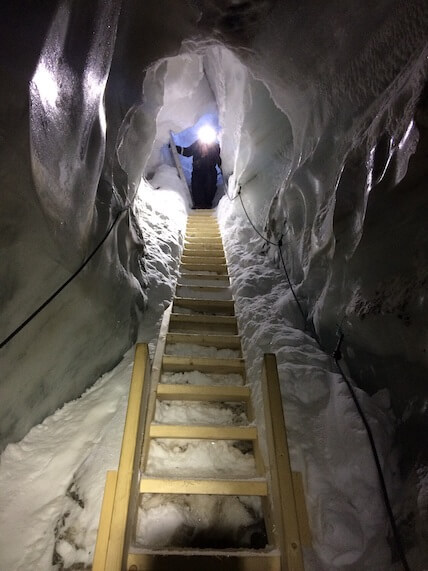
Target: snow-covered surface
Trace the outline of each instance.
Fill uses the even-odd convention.
[[[2,571],[65,569],[78,564],[91,565],[105,480],[106,471],[117,467],[122,436],[133,357],[132,348],[116,368],[106,374],[77,400],[68,403],[39,425],[35,426],[20,443],[8,445],[0,460],[0,567]],[[142,226],[147,248],[146,268],[149,285],[149,300],[139,337],[141,342],[150,342],[149,347],[153,350],[162,313],[169,302],[174,289],[187,212],[174,169],[166,169],[159,174],[157,184],[162,177],[163,187],[155,192],[143,181],[135,206],[135,210]]]
[[[155,416],[155,422],[166,424],[195,424],[199,425],[204,424],[247,424],[248,422],[243,405],[239,403],[220,403],[210,402],[194,403],[183,401],[176,401],[172,403],[168,401],[158,401],[156,405]]]
[[[203,292],[195,288],[187,287],[182,286],[177,288],[177,295],[181,297],[200,298],[207,298],[208,296]],[[231,299],[231,292],[229,288],[223,289],[225,290],[211,291],[209,297],[211,299],[220,299],[227,300]],[[206,285],[213,285],[211,283]]]
[[[227,349],[221,349],[214,347],[204,346],[192,344],[175,343],[173,344],[166,344],[165,353],[171,355],[185,355],[205,357],[224,359],[241,357],[241,353],[239,350]]]
[[[35,3],[27,11],[11,1],[2,21],[1,131],[4,142],[0,164],[2,203],[0,218],[2,339],[27,317],[80,263],[109,226],[118,210],[131,202],[143,169],[152,174],[163,160],[169,129],[184,130],[206,113],[218,114],[224,170],[232,196],[241,184],[246,205],[256,222],[275,241],[284,233],[283,251],[293,280],[325,346],[333,347],[335,324],[346,316],[345,356],[356,382],[374,392],[386,386],[397,417],[396,434],[407,491],[407,545],[428,535],[426,457],[427,383],[427,302],[426,161],[428,110],[426,101],[428,6],[426,0],[339,3],[335,0],[294,2],[217,0],[180,3],[173,0],[125,3],[120,15],[117,1],[105,0],[81,12],[76,3]],[[176,256],[180,240],[159,244],[147,277],[142,262],[143,241],[134,215],[125,214],[117,225],[96,261],[1,353],[1,445],[18,439],[62,403],[75,397],[123,354],[135,338],[139,313],[145,302],[146,276],[152,285],[146,322],[155,322],[170,293],[173,274],[161,261],[164,255]],[[247,336],[246,349],[250,362],[257,362],[259,350],[276,350],[287,382],[287,409],[305,454],[293,453],[296,464],[305,465],[316,541],[323,560],[346,566],[337,556],[345,528],[331,525],[337,511],[352,514],[364,494],[351,501],[338,460],[346,430],[338,436],[327,421],[336,417],[341,424],[353,416],[340,382],[308,336],[298,333],[299,315],[269,262],[259,257],[261,271],[254,270],[259,246],[238,223],[229,227],[243,242],[244,251],[229,249],[233,266],[249,269],[235,286]],[[349,546],[341,551],[349,561],[370,548],[371,526],[364,524],[359,537],[354,517],[348,516]],[[314,474],[323,463],[319,449],[328,457],[327,474],[333,483],[319,488]],[[388,410],[386,391],[369,400],[368,410],[378,398],[381,410]],[[376,432],[391,432],[387,411]],[[175,205],[171,194],[160,191],[162,206]],[[156,172],[157,179],[173,177],[169,166]],[[356,463],[353,440],[346,460]],[[293,419],[306,414],[305,431]],[[205,382],[205,376],[188,376],[187,381]],[[273,263],[278,252],[273,246],[268,253]],[[358,451],[360,434],[351,433]],[[283,318],[273,329],[265,323]],[[161,227],[166,220],[152,212]],[[151,340],[151,334],[142,330],[142,339]],[[381,448],[389,445],[380,435]]]
[[[161,378],[161,382],[171,384],[192,384],[207,385],[211,384],[216,385],[231,385],[238,386],[243,384],[243,379],[241,375],[235,374],[212,374],[208,375],[198,371],[191,371],[189,372],[181,372],[177,373],[169,372],[164,372]]]
[[[388,530],[377,478],[366,435],[342,379],[333,371],[330,358],[319,349],[315,341],[300,329],[301,321],[282,272],[262,252],[261,243],[243,217],[238,205],[223,199],[219,208],[219,217],[224,237],[248,373],[256,411],[260,413],[260,377],[261,359],[264,352],[274,352],[277,356],[293,466],[303,474],[314,548],[305,553],[307,571],[394,569],[388,542]],[[11,571],[31,568],[36,570],[65,569],[77,564],[89,565],[92,557],[106,470],[117,465],[131,369],[132,350],[116,369],[105,375],[79,399],[68,404],[31,431],[21,443],[10,445],[0,460],[0,567]],[[171,497],[143,495],[139,509],[138,538],[143,545],[177,545],[230,544],[248,545],[260,539],[260,506],[254,498],[230,498]],[[143,226],[149,252],[147,263],[150,286],[148,320],[142,323],[139,339],[153,342],[161,313],[168,303],[176,276],[176,255],[181,249],[186,207],[181,196],[166,189],[154,192],[144,183],[137,207]],[[198,469],[206,476],[226,475],[232,465],[236,474],[254,475],[254,459],[246,447],[238,443],[156,440],[152,444],[148,473],[159,475],[179,474]],[[394,502],[399,483],[392,440],[394,423],[387,390],[383,390],[372,397],[355,389],[372,426],[387,484]],[[176,403],[173,408],[163,402],[156,412],[158,422],[195,422],[220,416],[226,424],[234,417],[241,421],[229,407],[212,408]],[[164,373],[162,383],[242,384],[240,375],[211,375],[191,373]],[[172,222],[170,210],[161,211],[165,204],[182,214]],[[419,494],[421,506],[426,506],[426,488],[421,487]],[[189,347],[184,343],[177,352],[185,354]],[[170,171],[170,187],[178,184]]]
[[[204,478],[221,478],[246,476],[255,478],[256,472],[254,457],[250,452],[251,445],[219,440],[210,441],[158,439],[152,441],[147,468],[147,475],[158,476],[171,476],[193,478],[197,477]],[[147,520],[153,516],[147,515]]]
[[[283,274],[262,251],[262,243],[246,221],[240,206],[224,198],[219,207],[219,214],[232,281],[237,313],[249,380],[256,405],[255,410],[260,411],[261,396],[259,382],[263,352],[276,353],[291,452],[293,469],[303,473],[315,554],[308,553],[307,569],[351,569],[355,570],[392,569],[391,554],[387,540],[388,530],[377,478],[366,434],[341,376],[333,372],[331,359],[320,350],[312,337],[301,331],[301,320]],[[360,402],[370,419],[388,486],[394,500],[399,482],[396,476],[396,459],[392,446],[394,419],[391,413],[387,390],[371,398],[356,388]]]
[[[137,537],[146,539],[139,544],[160,547],[171,545],[179,546],[214,547],[233,547],[237,545],[244,547],[250,547],[255,538],[263,545],[263,539],[260,529],[262,511],[260,498],[256,497],[204,496],[193,495],[187,496],[163,496],[146,494],[142,496],[140,512],[151,513],[151,518],[138,518]]]

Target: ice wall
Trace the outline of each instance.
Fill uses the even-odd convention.
[[[243,186],[242,195],[260,228],[267,219],[267,235],[275,242],[284,233],[283,250],[291,276],[303,305],[327,348],[334,348],[336,324],[343,322],[345,333],[345,357],[355,379],[369,391],[388,386],[398,421],[398,436],[402,443],[403,471],[423,460],[428,443],[420,441],[420,433],[426,433],[428,391],[426,386],[427,356],[424,346],[427,329],[427,243],[424,218],[426,207],[426,120],[426,101],[428,10],[426,3],[418,0],[408,3],[390,0],[363,7],[360,2],[348,2],[345,7],[335,2],[324,3],[322,10],[313,2],[288,3],[284,2],[201,2],[204,12],[200,24],[215,30],[216,38],[227,44],[253,76],[264,83],[277,107],[287,118],[286,150],[272,162],[282,162],[282,176],[270,185],[256,185],[267,199],[274,195],[267,218],[256,202],[259,196],[245,183],[258,168],[257,161],[245,166],[245,155],[258,156],[264,151],[259,124],[247,139],[238,135],[239,154],[233,168]],[[257,103],[249,121],[264,107]],[[274,261],[278,250],[271,246],[269,254]],[[243,95],[243,108],[248,105]]]
[[[2,60],[1,121],[3,144],[1,164],[2,205],[1,214],[1,335],[2,341],[72,274],[105,233],[121,205],[110,198],[108,209],[97,203],[96,194],[104,157],[105,126],[103,96],[111,59],[119,10],[117,6],[94,7],[81,2],[60,2],[57,7],[39,6],[37,13],[24,12],[18,3],[8,7],[2,22]],[[136,310],[136,298],[142,298],[141,284],[131,283],[126,275],[129,259],[121,240],[133,222],[131,212],[124,212],[107,242],[107,246],[69,288],[2,349],[0,355],[1,382],[0,445],[19,438],[62,403],[80,394],[88,384],[116,362],[133,338],[131,323]]]
[[[426,424],[426,350],[421,342],[426,331],[426,235],[424,223],[427,128],[426,95],[420,97],[426,80],[428,10],[423,0],[384,0],[368,7],[355,0],[344,5],[332,0],[324,3],[271,1],[247,2],[202,0],[190,3],[128,0],[91,4],[67,1],[23,11],[19,2],[5,9],[2,58],[1,127],[3,132],[1,242],[4,253],[1,275],[2,332],[4,337],[63,281],[101,238],[119,210],[132,203],[143,172],[149,177],[159,168],[161,147],[169,129],[185,128],[202,113],[217,108],[222,129],[222,158],[231,196],[241,185],[242,197],[255,222],[275,241],[284,231],[284,252],[298,295],[327,347],[333,347],[335,323],[344,319],[346,359],[355,379],[370,391],[383,386],[390,388],[409,467],[422,457],[423,443],[407,446]],[[68,290],[2,352],[2,439],[15,439],[62,402],[76,395],[120,356],[132,340],[144,299],[143,239],[131,209],[124,212],[102,252]],[[52,380],[59,377],[64,379],[59,387]],[[237,199],[236,215],[243,215]],[[268,253],[275,262],[275,248]]]

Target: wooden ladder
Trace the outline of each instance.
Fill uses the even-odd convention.
[[[291,471],[275,356],[265,354],[262,387],[265,413],[268,469],[263,459],[249,387],[245,383],[245,368],[234,310],[226,261],[217,221],[212,211],[194,211],[188,219],[185,245],[181,260],[181,276],[173,303],[164,315],[151,371],[151,380],[144,382],[148,369],[147,346],[137,346],[121,455],[118,472],[108,472],[93,567],[94,571],[223,570],[267,571],[304,570],[302,545],[311,543],[301,476]],[[268,545],[257,549],[198,549],[184,548],[152,549],[135,547],[135,523],[139,494],[169,494],[239,496],[257,496],[261,498]],[[252,445],[257,473],[247,478],[198,478],[196,474],[190,478],[153,477],[146,473],[152,439],[185,439],[246,441]],[[162,401],[186,401],[243,403],[248,421],[246,425],[175,425],[154,423],[156,404]],[[167,383],[162,376],[197,371],[207,375],[236,374],[242,378],[242,385]],[[179,343],[185,345],[230,349],[239,353],[237,357],[215,358],[192,355],[173,355],[170,348]]]

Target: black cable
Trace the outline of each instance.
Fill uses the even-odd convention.
[[[218,167],[223,180],[224,187],[225,193],[230,202],[232,202],[237,199],[240,192],[240,187],[238,192],[232,199],[230,196],[228,192],[227,184],[226,183],[224,174],[221,166]]]
[[[363,411],[351,384],[344,373],[339,363],[341,356],[341,345],[344,338],[343,332],[340,325],[338,330],[339,338],[338,342],[332,356],[339,372],[347,386],[351,395],[353,401],[365,428],[369,441],[378,475],[383,498],[393,534],[399,557],[405,571],[411,571],[407,561],[390,502],[386,485],[379,459],[373,434]],[[271,242],[258,231],[250,218],[242,200],[240,187],[237,195],[240,199],[242,207],[249,222],[254,230],[266,243],[278,247],[281,261],[288,284],[297,305],[306,325],[307,318],[299,301],[295,292],[286,267],[281,248],[283,236],[282,234],[278,243]],[[315,340],[322,351],[326,352],[323,347],[318,336],[315,331],[312,332]]]
[[[363,423],[369,440],[378,475],[383,498],[385,505],[399,556],[403,567],[406,571],[410,570],[395,520],[388,493],[373,435],[371,428],[363,411],[356,395],[353,387],[346,376],[340,365],[339,360],[341,358],[340,349],[340,344],[343,339],[343,333],[340,333],[341,337],[333,355],[336,366],[339,372],[347,386],[353,401]]]
[[[278,243],[278,249],[280,257],[286,278],[290,289],[304,321],[305,324],[307,320],[307,317],[303,310],[303,309],[298,299],[291,281],[286,267],[281,248],[282,244],[282,235]]]
[[[84,268],[99,250],[104,243],[114,227],[122,213],[128,210],[129,206],[120,210],[104,236],[90,255],[86,258],[75,272],[48,298],[26,319],[10,334],[0,343],[0,350],[7,344],[21,331],[48,305],[54,300],[57,296]]]
[[[280,244],[271,241],[269,240],[260,233],[255,226],[249,216],[243,202],[241,194],[241,189],[239,189],[237,196],[239,196],[241,203],[243,209],[249,222],[256,233],[267,243],[274,246],[278,246]]]

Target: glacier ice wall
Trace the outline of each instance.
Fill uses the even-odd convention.
[[[4,147],[0,168],[4,199],[0,215],[3,262],[1,269],[2,337],[8,334],[74,270],[104,234],[118,211],[132,204],[143,173],[150,176],[158,169],[168,130],[187,128],[202,113],[218,109],[224,170],[232,196],[241,188],[242,198],[255,222],[274,241],[284,232],[284,253],[298,294],[326,347],[333,347],[336,322],[344,320],[346,361],[356,381],[369,391],[388,386],[398,419],[400,439],[408,443],[426,422],[426,285],[427,240],[424,225],[427,128],[426,68],[428,12],[425,1],[383,0],[367,7],[356,0],[342,4],[332,0],[324,3],[275,1],[251,2],[197,0],[193,2],[123,0],[93,4],[67,1],[22,12],[19,2],[7,8],[3,22],[1,124]],[[19,438],[29,427],[66,400],[80,393],[99,373],[114,364],[134,337],[145,289],[143,238],[130,207],[122,216],[99,255],[66,291],[1,353],[2,379],[1,431],[4,441]],[[423,453],[420,443],[406,448],[409,466]],[[51,386],[57,376],[65,379],[61,386]],[[275,263],[277,252],[273,247],[268,253]],[[243,215],[236,199],[236,215]]]
[[[427,239],[425,230],[426,194],[426,96],[428,29],[427,3],[417,0],[407,3],[388,0],[369,7],[350,1],[344,7],[335,2],[324,3],[322,10],[312,2],[289,3],[283,2],[199,2],[203,9],[201,25],[215,31],[215,37],[229,47],[251,75],[265,84],[276,107],[287,117],[281,129],[284,139],[274,160],[279,175],[263,185],[263,199],[251,189],[252,174],[259,175],[257,162],[244,160],[246,156],[260,156],[264,151],[260,124],[245,141],[246,120],[240,128],[233,170],[253,218],[274,242],[283,235],[283,251],[296,290],[325,347],[334,349],[336,325],[342,322],[345,332],[345,358],[355,380],[370,392],[382,387],[389,387],[398,422],[398,440],[402,439],[403,471],[424,458],[427,442],[421,442],[420,433],[426,433],[428,391],[426,383],[427,283]],[[242,96],[244,110],[250,107],[247,88]],[[257,105],[254,115],[263,118],[263,105]],[[278,249],[272,246],[268,254],[275,260]],[[410,437],[414,444],[403,446]],[[270,166],[262,163],[261,171]]]

